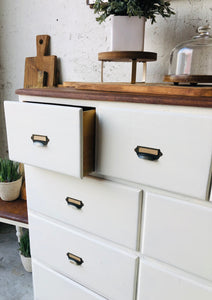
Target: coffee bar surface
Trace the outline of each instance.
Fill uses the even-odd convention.
[[[21,89],[16,90],[16,94],[20,95],[53,97],[58,98],[69,98],[85,100],[106,101],[141,103],[169,105],[174,105],[204,107],[212,107],[212,86],[200,85],[195,86],[185,85],[181,85],[177,86],[169,84],[148,84],[138,83],[133,85],[125,83],[98,83],[76,82],[64,82],[63,84],[53,88],[43,88]]]

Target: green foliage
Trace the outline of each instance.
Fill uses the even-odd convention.
[[[30,246],[29,232],[27,229],[24,234],[20,237],[19,250],[22,255],[26,257],[31,257]]]
[[[0,182],[10,182],[18,180],[21,176],[21,175],[19,172],[19,163],[17,162],[12,161],[8,159],[0,159]]]
[[[170,6],[170,2],[162,0],[108,0],[108,2],[104,2],[101,0],[96,0],[94,4],[94,13],[98,13],[100,15],[95,19],[101,24],[107,17],[111,15],[122,16],[133,16],[144,17],[151,20],[152,25],[156,20],[156,15],[160,15],[165,18],[167,17],[171,17],[171,15],[175,14],[173,10]]]

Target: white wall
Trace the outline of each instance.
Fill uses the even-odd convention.
[[[0,156],[5,156],[7,150],[3,116],[2,101],[5,99],[16,99],[15,90],[23,87],[25,57],[36,56],[36,34],[49,34],[51,37],[51,54],[57,55],[59,59],[60,77],[60,81],[83,81],[96,82],[100,80],[100,63],[97,58],[98,52],[110,50],[110,20],[100,25],[95,20],[95,16],[90,8],[86,4],[86,0],[0,0],[0,119]],[[146,27],[145,50],[159,53],[157,62],[149,63],[148,70],[148,82],[162,82],[163,75],[167,73],[168,67],[169,54],[172,48],[178,43],[188,39],[196,34],[196,28],[207,23],[212,24],[212,0],[172,0],[172,5],[176,11],[176,15],[166,20],[163,19],[159,16],[156,24],[152,25],[148,20]],[[104,72],[106,81],[130,81],[130,64],[106,63]],[[140,80],[140,72],[137,79]]]

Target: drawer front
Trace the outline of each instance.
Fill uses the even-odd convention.
[[[33,261],[33,282],[34,296],[35,300],[71,300],[69,299],[78,300],[103,300],[106,299],[96,294],[73,281],[66,277],[50,269],[36,261]]]
[[[110,246],[105,243],[99,242],[64,226],[45,220],[30,213],[29,215],[31,242],[32,257],[49,266],[73,280],[92,290],[102,296],[111,300],[126,300],[135,299],[135,288],[138,258],[136,256],[117,249]],[[70,263],[74,261],[75,259],[77,263]]]
[[[192,113],[175,112],[174,108],[169,111],[163,111],[151,106],[148,110],[137,107],[136,109],[100,108],[98,112],[99,122],[97,144],[98,148],[97,153],[97,172],[106,175],[124,179],[182,194],[193,196],[201,199],[205,199],[207,195],[209,182],[212,151],[212,111],[204,112],[197,114],[196,110]]]
[[[94,110],[84,112],[82,108],[66,106],[39,104],[12,102],[14,101],[5,101],[5,112],[9,154],[10,159],[32,165],[59,172],[81,178],[85,172],[83,168],[84,161],[83,148],[83,144],[93,133],[83,130],[83,120],[86,119],[90,125],[90,119],[94,120]],[[88,154],[84,154],[89,161],[86,165],[90,170],[92,162],[88,159],[94,159],[90,153],[91,148],[87,145],[86,149]],[[94,127],[90,126],[87,128],[93,131]],[[87,117],[88,113],[91,117]]]
[[[198,278],[194,279],[188,275],[187,276],[176,273],[165,268],[161,268],[152,264],[144,263],[140,263],[140,270],[138,292],[138,300],[171,300],[212,300],[212,284],[208,285],[199,282]]]
[[[114,242],[136,250],[138,243],[138,237],[140,234],[140,228],[139,224],[141,207],[141,191],[119,184],[114,183],[101,179],[90,177],[86,177],[81,180],[68,176],[29,166],[25,166],[25,170],[27,183],[27,190],[28,208],[75,226],[104,238],[108,239]]]
[[[204,203],[205,205],[196,204],[153,194],[148,194],[144,201],[144,230],[142,234],[142,254],[154,258],[196,275],[212,281],[211,255],[212,251],[212,237],[211,233],[212,223],[212,207],[208,202]]]

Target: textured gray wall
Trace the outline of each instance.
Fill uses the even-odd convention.
[[[85,81],[96,82],[100,80],[100,64],[97,59],[98,52],[110,50],[110,20],[100,25],[95,20],[95,16],[86,4],[86,0],[1,0],[0,3],[0,156],[5,156],[7,149],[3,114],[2,101],[6,99],[13,100],[17,100],[15,93],[15,89],[23,87],[25,57],[36,56],[35,40],[36,34],[49,34],[51,37],[51,54],[57,55],[59,59],[60,73],[60,81]],[[169,19],[165,20],[160,17],[157,18],[157,23],[152,26],[148,20],[146,26],[145,51],[158,52],[158,61],[148,65],[148,82],[162,82],[164,74],[167,74],[168,66],[169,54],[172,48],[178,43],[188,39],[195,35],[197,27],[209,23],[212,25],[212,0],[172,0],[171,2],[176,11],[176,15]],[[104,72],[106,81],[130,81],[130,64],[106,63]],[[141,80],[141,71],[142,67],[139,67],[138,80]]]

